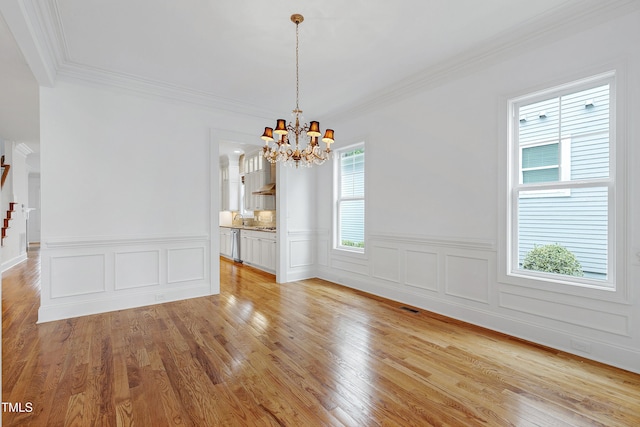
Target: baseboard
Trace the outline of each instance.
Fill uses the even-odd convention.
[[[83,303],[71,302],[46,306],[40,306],[38,314],[38,323],[42,323],[71,318],[140,307],[183,300],[211,295],[211,288],[210,284],[200,284],[192,287],[163,291],[152,291],[135,295],[119,296],[121,297],[98,298],[81,302]]]
[[[27,260],[27,254],[25,253],[14,258],[3,263],[2,262],[1,269],[2,273],[3,273],[13,267]]]

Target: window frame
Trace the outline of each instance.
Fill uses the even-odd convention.
[[[366,178],[366,151],[365,142],[360,142],[346,146],[334,151],[334,209],[333,207],[334,219],[333,249],[341,252],[355,254],[365,254],[367,245],[366,220],[366,195],[367,191]],[[342,189],[341,187],[342,177],[341,169],[342,165],[342,154],[356,150],[362,148],[364,151],[365,158],[364,165],[364,189],[362,197],[341,197]],[[363,229],[363,237],[364,247],[359,247],[342,245],[341,213],[340,208],[342,202],[347,201],[356,201],[361,199],[364,204],[364,218],[362,219]]]
[[[616,156],[620,154],[617,138],[617,74],[613,71],[513,98],[507,101],[508,118],[506,186],[507,186],[506,215],[507,223],[504,256],[505,260],[505,281],[555,291],[562,289],[569,292],[588,290],[599,292],[620,294],[623,288],[621,279],[624,275],[623,262],[621,255],[624,238],[621,234],[621,210],[622,206],[618,197],[620,179],[616,165]],[[606,188],[608,197],[607,264],[607,280],[601,280],[552,274],[519,268],[518,214],[519,206],[518,197],[544,197],[566,195],[574,188]],[[524,184],[522,176],[522,147],[536,146],[536,143],[526,144],[521,147],[519,143],[519,108],[555,96],[560,97],[609,83],[609,177],[570,181],[570,171],[562,171],[563,159],[566,155],[565,140],[571,136],[547,142],[550,143],[560,142],[560,180],[555,182],[530,183]]]

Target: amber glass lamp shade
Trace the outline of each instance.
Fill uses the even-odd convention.
[[[265,129],[263,134],[260,138],[267,142],[272,141],[274,140],[273,135],[273,129],[269,127],[265,127]]]
[[[274,130],[276,134],[281,135],[285,135],[289,132],[288,131],[286,127],[286,121],[283,119],[277,119],[277,124],[275,130]]]
[[[327,129],[323,138],[322,139],[323,142],[330,144],[334,142],[334,130],[332,129]]]
[[[309,130],[307,131],[307,135],[311,137],[319,137],[321,134],[319,124],[319,122],[315,121],[311,121],[309,126]]]

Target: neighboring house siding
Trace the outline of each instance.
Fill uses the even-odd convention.
[[[546,197],[524,197],[519,200],[519,262],[536,245],[558,243],[570,249],[581,263],[586,277],[603,277],[607,271],[607,188],[571,189],[568,193]],[[520,121],[520,144],[558,139],[558,122],[562,122],[562,140],[570,144],[570,177],[572,181],[608,176],[609,136],[609,104],[608,85],[564,97],[561,106],[557,98],[523,107],[520,111],[520,117],[527,117],[526,121]],[[585,102],[593,100],[593,106],[585,106]],[[539,113],[545,111],[547,117],[540,118]]]

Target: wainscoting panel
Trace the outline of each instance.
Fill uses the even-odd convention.
[[[432,252],[409,249],[405,251],[404,263],[405,277],[405,284],[409,286],[419,288],[430,291],[438,291],[438,261],[439,257],[437,252]]]
[[[136,288],[156,285],[160,284],[160,250],[154,250],[152,251],[144,251],[115,253],[115,289],[118,290]]]
[[[280,264],[285,268],[281,268],[277,279],[286,282],[290,282],[312,278],[317,276],[316,265],[316,253],[318,249],[316,240],[317,236],[317,232],[312,229],[299,229],[297,230],[288,230],[285,234],[281,234],[280,246],[285,248],[285,255],[284,264]]]
[[[205,257],[206,252],[204,247],[193,247],[189,248],[172,249],[168,250],[168,284],[200,280],[204,279],[206,262]]]
[[[146,238],[140,237],[125,239],[76,239],[70,238],[53,241],[43,241],[41,248],[42,288],[38,322],[44,322],[86,315],[208,295],[212,293],[209,252],[210,242],[208,236],[155,236]]]
[[[302,239],[298,238],[297,240],[290,240],[290,267],[295,268],[313,266],[313,252],[312,247],[313,241],[310,239]]]
[[[339,270],[346,274],[353,273],[363,276],[369,276],[369,268],[367,262],[361,262],[345,257],[337,257],[331,259],[331,270]]]
[[[51,258],[50,293],[52,299],[76,296],[97,293],[105,292],[105,255],[101,254],[94,255],[80,255],[60,256]]]
[[[373,246],[372,249],[372,276],[376,278],[398,283],[399,281],[399,258],[398,249],[393,247]]]
[[[446,255],[445,260],[445,286],[446,294],[457,297],[483,303],[489,303],[489,266],[487,258],[477,258],[468,256],[450,255]]]
[[[621,313],[619,314],[591,308],[577,306],[576,304],[568,304],[557,301],[551,301],[544,299],[535,298],[502,291],[500,294],[500,306],[521,312],[562,322],[581,327],[585,327],[594,330],[625,336],[629,336],[629,318],[627,314]]]

